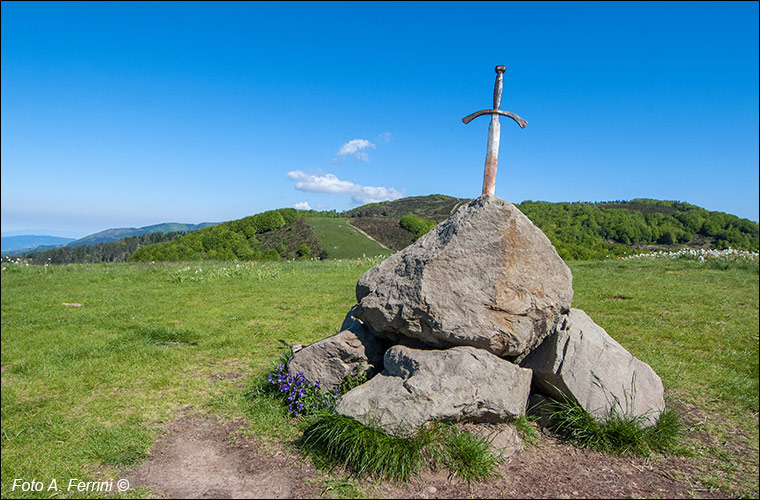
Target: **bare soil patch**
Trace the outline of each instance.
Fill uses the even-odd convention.
[[[508,459],[498,469],[499,477],[492,480],[469,484],[463,481],[448,477],[446,473],[426,473],[420,478],[405,485],[382,484],[376,486],[381,495],[396,498],[677,498],[731,498],[722,491],[710,491],[690,479],[700,471],[687,458],[671,457],[648,460],[636,457],[616,457],[589,450],[580,449],[551,437],[544,437],[541,446],[527,449]]]
[[[359,482],[366,495],[381,498],[697,498],[731,498],[725,492],[704,487],[693,478],[704,471],[703,466],[686,457],[659,457],[647,459],[629,456],[616,457],[566,444],[552,436],[544,436],[539,447],[529,448],[506,460],[498,468],[499,477],[470,484],[449,476],[446,471],[426,471],[419,477],[405,484],[363,478]],[[331,493],[325,486],[325,474],[314,467],[308,459],[282,445],[263,445],[257,438],[241,436],[246,424],[240,420],[228,420],[205,416],[183,416],[166,427],[150,452],[151,458],[125,474],[132,487],[147,486],[156,496],[168,498],[317,498]]]
[[[210,417],[183,416],[166,427],[166,434],[160,436],[150,452],[151,458],[130,471],[124,476],[130,483],[131,487],[146,486],[158,497],[171,498],[312,498],[320,496],[320,489],[308,481],[316,482],[320,474],[300,456],[281,449],[273,451],[265,448],[254,438],[244,438],[239,434],[244,424],[238,421],[221,420]]]

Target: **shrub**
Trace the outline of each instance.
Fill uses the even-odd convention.
[[[437,224],[437,222],[433,220],[428,220],[422,219],[412,213],[401,218],[398,223],[404,228],[415,234],[415,240],[425,234]]]
[[[299,248],[297,253],[299,257],[299,258],[306,259],[310,258],[312,252],[310,247],[304,243],[302,243]]]

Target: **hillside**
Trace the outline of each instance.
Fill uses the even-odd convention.
[[[526,201],[515,205],[547,235],[564,259],[595,259],[647,250],[672,250],[682,248],[724,249],[730,248],[758,251],[758,223],[721,212],[710,211],[684,202],[643,199],[595,203]],[[352,218],[351,223],[392,249],[399,250],[414,240],[414,234],[401,226],[401,217],[412,213],[423,219],[440,221],[460,205],[469,201],[440,195],[423,196],[361,206],[341,214]]]
[[[302,211],[290,208],[268,211],[237,220],[209,226],[190,233],[149,233],[166,235],[147,238],[145,234],[98,245],[82,245],[75,252],[71,246],[47,252],[31,259],[36,263],[144,261],[201,260],[270,260],[316,258],[323,259],[354,258],[387,254],[405,247],[468,200],[439,195],[433,195],[365,205],[339,214],[332,212]],[[574,260],[600,259],[651,250],[671,250],[687,248],[758,250],[758,223],[721,212],[713,212],[684,202],[642,199],[628,201],[555,203],[536,201],[526,201],[515,205],[548,236],[563,259]],[[113,237],[117,231],[97,233],[105,238]],[[163,226],[167,230],[172,225],[140,227],[140,231]]]
[[[141,248],[130,257],[129,261],[224,260],[269,260],[315,258],[326,258],[327,254],[313,230],[302,218],[309,216],[336,217],[335,212],[302,211],[291,208],[267,211],[240,219],[223,223],[186,234],[174,240]]]
[[[460,205],[471,200],[456,198],[438,194],[425,196],[402,198],[398,200],[367,204],[342,213],[343,217],[354,218],[360,218],[365,217],[398,219],[409,214],[414,214],[424,219],[431,219],[441,223]]]
[[[392,252],[364,235],[348,224],[349,218],[333,218],[309,217],[305,221],[314,231],[325,250],[328,258],[335,259],[345,259],[360,258],[364,256],[372,257],[380,255],[390,255]]]
[[[30,263],[42,265],[49,264],[92,263],[124,262],[141,247],[162,242],[170,241],[185,233],[174,232],[170,233],[154,232],[125,238],[111,242],[101,243],[94,245],[66,246],[53,248],[38,247],[34,252],[23,255]]]

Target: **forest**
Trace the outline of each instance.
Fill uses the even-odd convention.
[[[291,208],[285,208],[261,213],[192,232],[174,240],[140,248],[127,260],[136,262],[157,261],[198,260],[279,260],[283,258],[303,258],[318,257],[324,254],[318,241],[311,230],[303,224],[295,224],[301,219],[308,216],[337,217],[335,212],[302,211]],[[285,228],[290,234],[271,238],[272,233]]]
[[[730,248],[754,251],[758,251],[758,223],[722,212],[708,211],[700,207],[682,202],[645,199],[599,203],[555,203],[535,201],[522,202],[516,206],[547,235],[564,259],[580,260],[595,259],[628,254],[638,251],[668,248],[695,247],[722,249]]]

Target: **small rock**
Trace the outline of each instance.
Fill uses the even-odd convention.
[[[335,389],[345,377],[362,373],[369,370],[368,376],[372,376],[382,369],[382,363],[384,347],[377,338],[364,328],[360,321],[353,319],[348,328],[339,333],[304,347],[296,352],[288,364],[288,368],[292,373],[303,372],[305,380],[312,383],[319,381],[321,390],[327,391]]]

